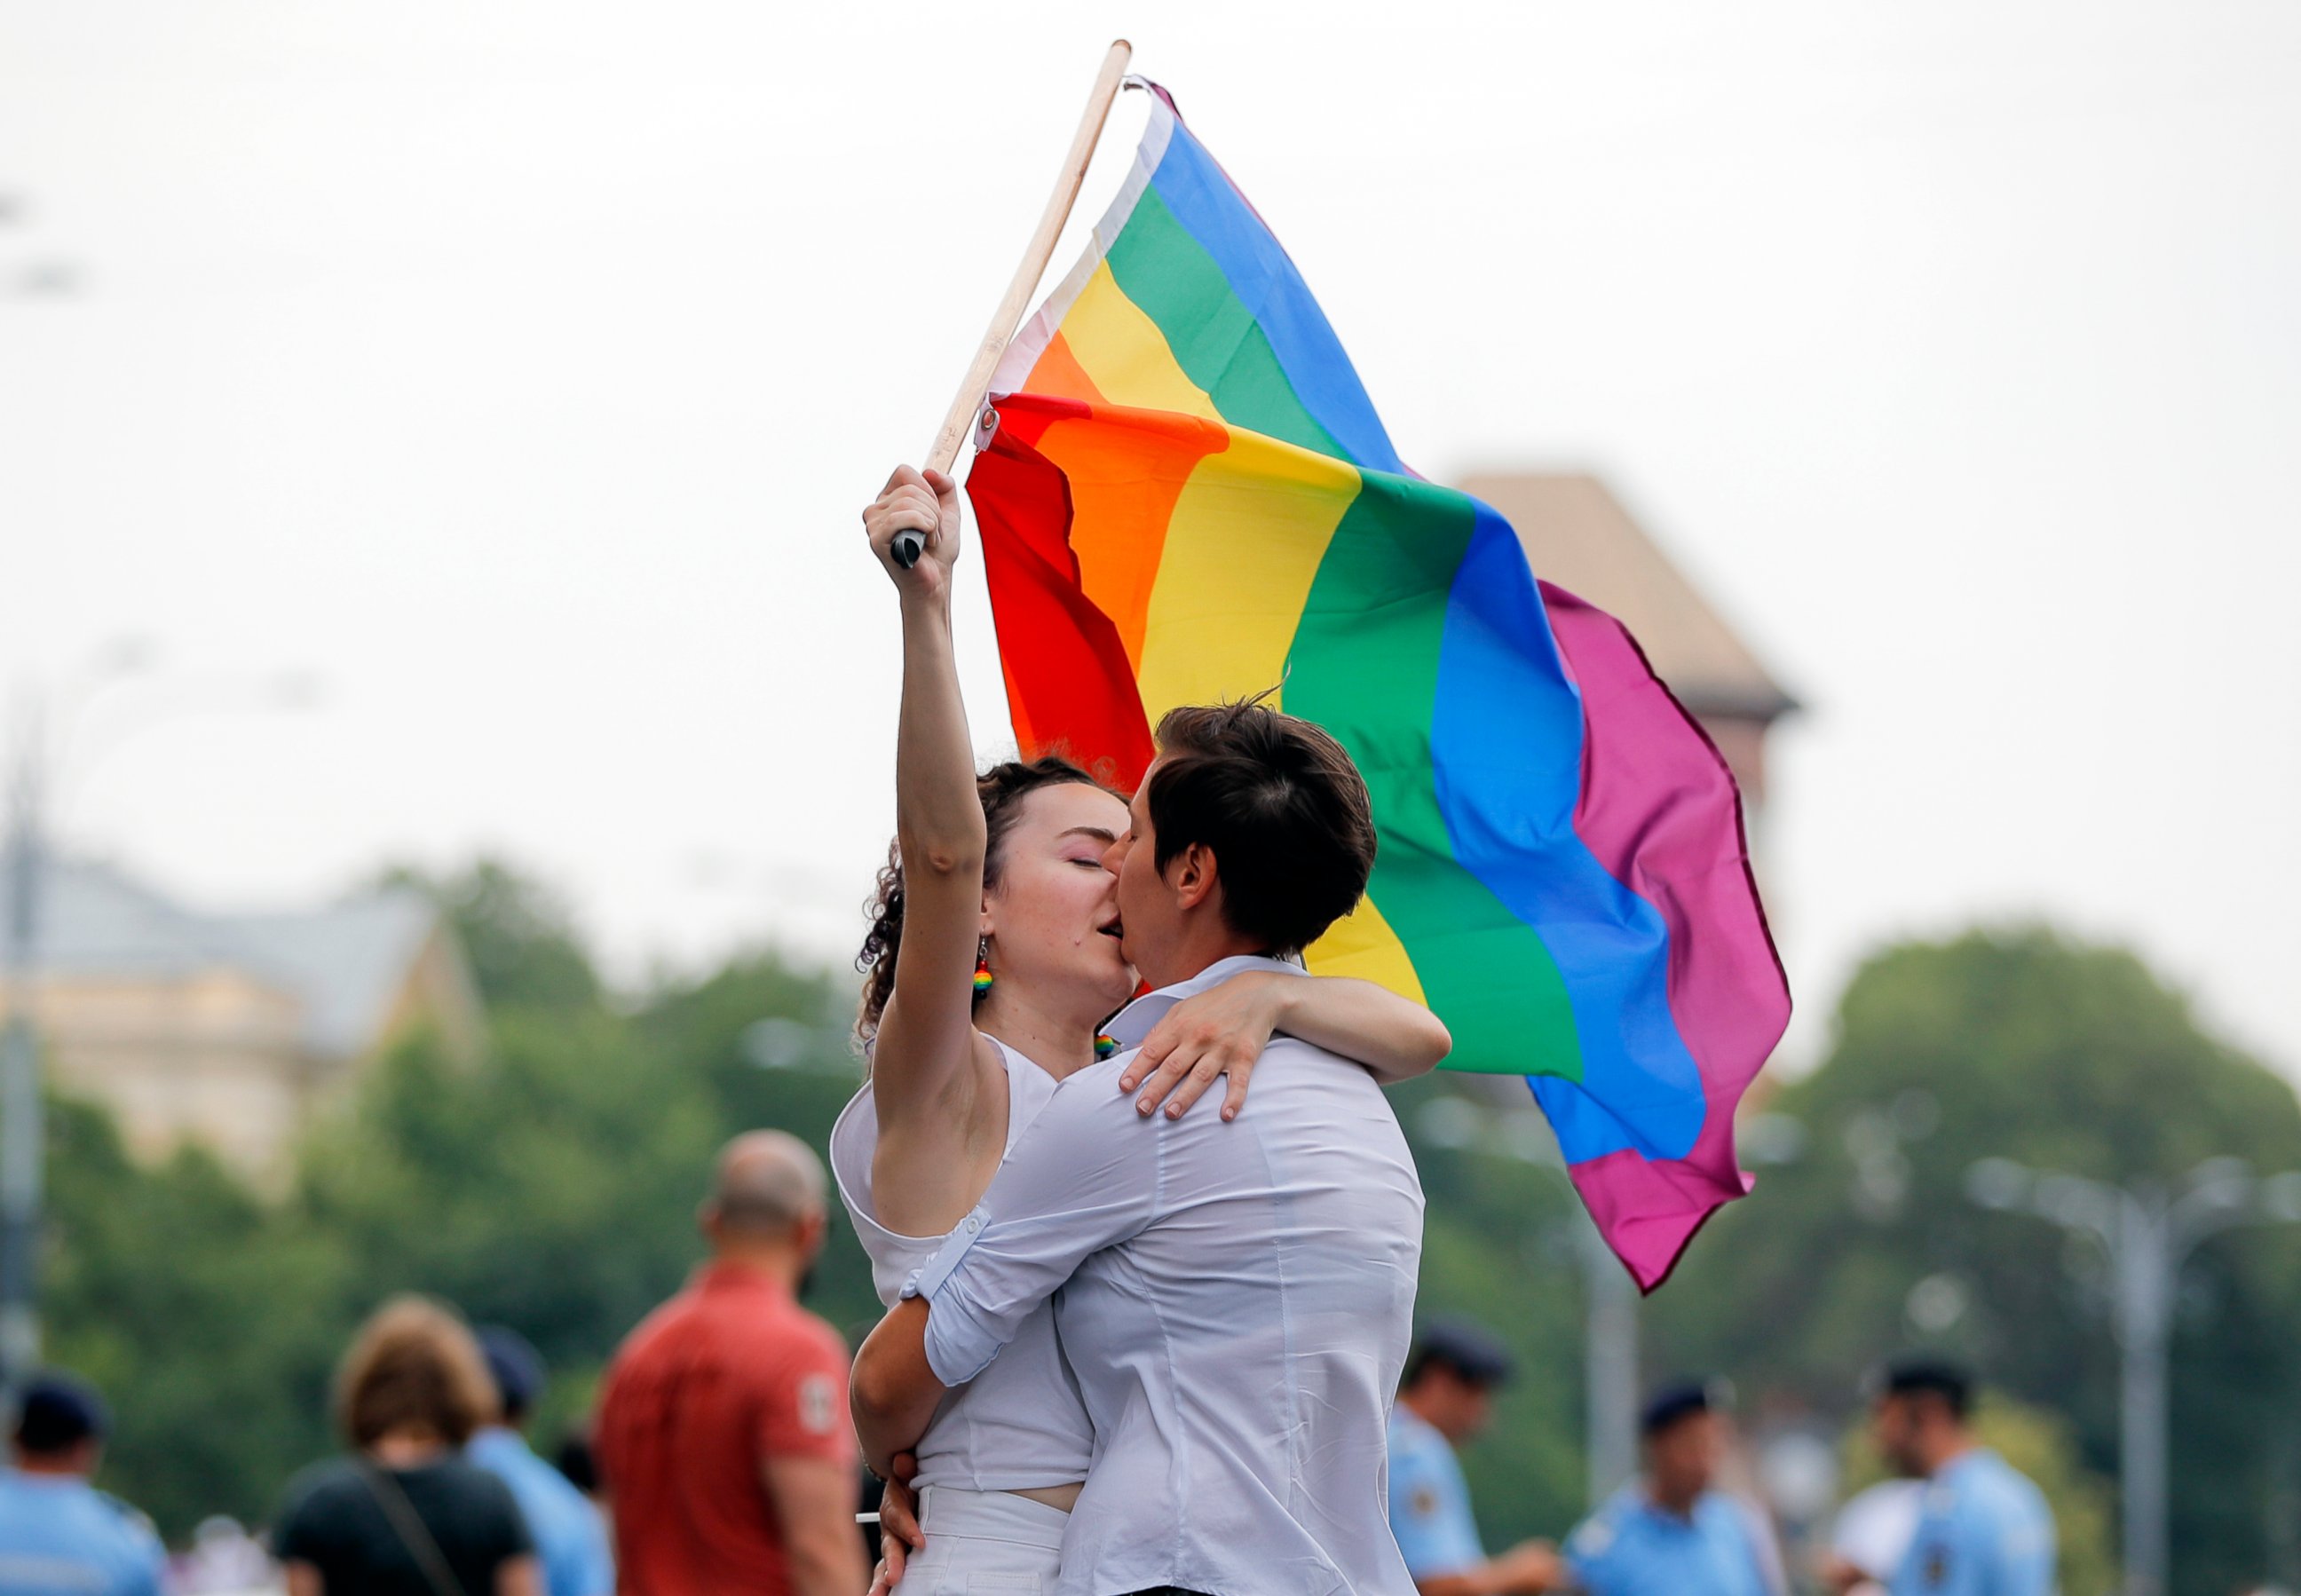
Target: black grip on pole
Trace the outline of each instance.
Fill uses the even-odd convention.
[[[916,565],[924,550],[924,541],[922,534],[915,531],[905,531],[896,534],[891,542],[891,552],[896,564],[903,569],[910,569]]]

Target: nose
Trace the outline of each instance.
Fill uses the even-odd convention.
[[[1101,856],[1101,865],[1105,870],[1115,875],[1118,873],[1127,849],[1128,839],[1121,837],[1112,841],[1105,849]]]

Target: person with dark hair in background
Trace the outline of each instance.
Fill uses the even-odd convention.
[[[91,1484],[109,1428],[108,1413],[95,1388],[70,1375],[54,1372],[33,1376],[21,1394],[12,1440],[10,1468],[0,1474],[0,1590],[11,1596],[159,1596],[165,1552],[147,1518]]]
[[[521,1432],[545,1383],[545,1364],[531,1342],[507,1326],[493,1325],[481,1329],[479,1340],[498,1400],[494,1417],[473,1434],[465,1450],[470,1459],[504,1481],[513,1492],[536,1542],[548,1596],[610,1596],[615,1588],[614,1565],[601,1514],[576,1486],[531,1450]]]
[[[1721,1392],[1711,1384],[1688,1382],[1664,1387],[1651,1398],[1640,1418],[1644,1472],[1579,1525],[1564,1543],[1569,1582],[1594,1596],[1778,1596],[1786,1587],[1770,1533],[1753,1507],[1713,1487],[1724,1441],[1720,1422]]]
[[[715,1596],[737,1591],[775,1596],[858,1596],[869,1581],[857,1521],[856,1439],[842,1404],[848,1358],[839,1334],[797,1303],[798,1290],[826,1234],[826,1175],[807,1144],[781,1131],[754,1131],[734,1138],[720,1154],[713,1191],[698,1215],[712,1256],[682,1292],[655,1310],[623,1342],[604,1378],[592,1442],[615,1525],[620,1589],[629,1596]]]
[[[2050,1508],[2036,1485],[1976,1440],[1970,1426],[1973,1382],[1962,1369],[1938,1358],[1917,1358],[1895,1362],[1872,1382],[1871,1431],[1879,1451],[1898,1475],[1926,1482],[1916,1531],[1887,1584],[1892,1596],[2050,1596],[2055,1587],[2056,1532]]]
[[[1062,1592],[1340,1591],[1405,1596],[1413,1587],[1387,1525],[1385,1485],[1386,1413],[1406,1355],[1421,1246],[1422,1192],[1404,1138],[1373,1075],[1304,1040],[1274,1037],[1255,1070],[1253,1109],[1237,1116],[1145,1115],[1119,1086],[1142,1040],[1176,1003],[1244,970],[1308,979],[1292,960],[1361,898],[1376,845],[1368,790],[1340,744],[1311,723],[1247,703],[1173,710],[1157,728],[1158,756],[1128,806],[1128,830],[1102,856],[1116,882],[1122,954],[1152,988],[1109,1022],[1117,1054],[1068,1076],[1008,1152],[980,1203],[913,1281],[858,1353],[851,1395],[866,1457],[882,1474],[919,1437],[950,1390],[980,1375],[1042,1303],[1055,1299],[1055,1323],[1094,1430],[1094,1455],[1059,1549]]]
[[[460,1316],[434,1301],[406,1295],[387,1302],[359,1330],[337,1375],[337,1421],[354,1453],[306,1469],[290,1483],[273,1536],[274,1553],[285,1566],[289,1596],[542,1596],[532,1537],[507,1486],[460,1455],[464,1443],[494,1410],[496,1400],[479,1347]]]
[[[1455,1450],[1485,1428],[1491,1417],[1493,1391],[1510,1382],[1514,1363],[1501,1343],[1477,1325],[1441,1322],[1421,1334],[1409,1358],[1389,1424],[1389,1517],[1393,1533],[1420,1596],[1505,1596],[1552,1590],[1560,1584],[1561,1566],[1554,1546],[1539,1540],[1523,1542],[1495,1559],[1485,1557],[1472,1513],[1468,1488]]]

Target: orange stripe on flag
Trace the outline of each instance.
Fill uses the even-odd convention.
[[[1166,426],[1116,429],[1089,419],[1050,421],[1035,447],[1065,474],[1072,497],[1071,549],[1078,563],[1081,588],[1115,626],[1132,668],[1141,667],[1146,621],[1176,504],[1200,461],[1230,447],[1227,429],[1179,415],[1158,417]]]
[[[1108,402],[1080,364],[1060,330],[1055,332],[1022,386],[1025,391],[1074,398],[1094,404]]]

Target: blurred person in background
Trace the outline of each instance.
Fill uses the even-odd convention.
[[[1541,1540],[1524,1542],[1495,1559],[1485,1557],[1473,1516],[1467,1484],[1455,1450],[1485,1428],[1491,1417],[1493,1393],[1512,1377],[1512,1359],[1496,1339],[1474,1324],[1436,1324],[1425,1332],[1410,1353],[1389,1424],[1389,1517],[1393,1533],[1420,1596],[1502,1596],[1560,1589],[1563,1567],[1554,1548]]]
[[[604,1381],[593,1443],[615,1528],[620,1590],[627,1596],[713,1596],[733,1591],[803,1596],[859,1596],[870,1582],[863,1539],[856,1524],[858,1452],[847,1410],[848,1358],[833,1329],[799,1306],[796,1295],[823,1244],[826,1228],[826,1174],[807,1144],[780,1131],[757,1131],[737,1137],[721,1152],[713,1191],[699,1215],[712,1256],[684,1290],[640,1324],[615,1355]]]
[[[535,1541],[548,1596],[609,1596],[615,1587],[614,1567],[601,1513],[572,1482],[532,1450],[521,1433],[545,1384],[546,1366],[527,1339],[505,1326],[487,1326],[478,1338],[498,1398],[496,1418],[474,1433],[466,1449],[468,1458],[498,1477],[511,1489]]]
[[[1895,1363],[1872,1383],[1871,1435],[1887,1462],[1901,1475],[1925,1482],[1915,1533],[1887,1584],[1893,1596],[2051,1596],[2056,1586],[2056,1532],[2049,1506],[2035,1484],[1977,1441],[1969,1426],[1973,1382],[1962,1369],[1939,1359],[1918,1358]]]
[[[34,1376],[21,1392],[13,1434],[11,1467],[0,1475],[0,1592],[11,1596],[159,1596],[165,1551],[145,1516],[91,1485],[110,1427],[106,1408],[94,1388],[67,1375],[50,1373]]]
[[[166,1583],[172,1596],[248,1596],[278,1591],[278,1579],[272,1558],[238,1520],[227,1515],[214,1515],[200,1521],[195,1527],[190,1546],[171,1561]]]
[[[291,1482],[273,1534],[274,1551],[286,1568],[289,1596],[543,1596],[532,1537],[508,1487],[463,1457],[460,1450],[496,1408],[496,1397],[480,1349],[463,1320],[439,1304],[411,1295],[390,1299],[360,1328],[337,1375],[336,1416],[352,1455],[311,1466]]]
[[[1664,1387],[1651,1398],[1640,1418],[1644,1472],[1577,1527],[1565,1543],[1565,1558],[1574,1583],[1594,1596],[1781,1596],[1786,1588],[1770,1533],[1753,1508],[1713,1486],[1726,1441],[1719,1414],[1723,1393],[1708,1383],[1687,1382]]]

